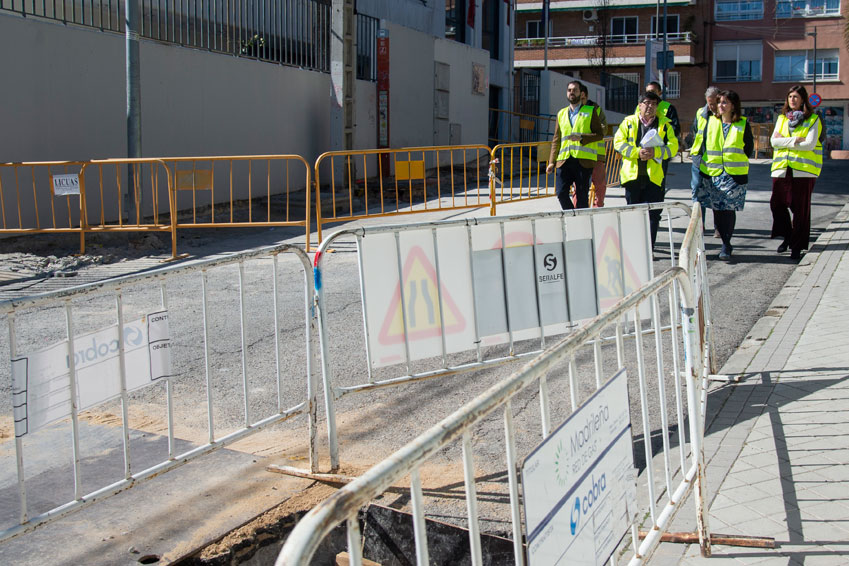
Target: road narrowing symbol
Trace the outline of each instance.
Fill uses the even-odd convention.
[[[440,308],[436,272],[432,264],[420,246],[415,246],[410,249],[403,266],[403,276],[405,309],[402,314],[400,282],[396,287],[378,336],[379,342],[384,345],[396,344],[404,342],[404,313],[407,319],[408,342],[440,336],[442,326],[441,317],[444,316],[445,334],[461,333],[466,327],[465,319],[453,300],[445,285],[441,286],[442,299],[445,309]]]
[[[601,307],[606,308],[629,292],[639,288],[641,284],[641,280],[628,256],[624,256],[624,269],[622,269],[623,260],[619,238],[616,230],[612,228],[607,228],[602,236],[597,255],[597,285]],[[623,271],[625,280],[623,282]]]

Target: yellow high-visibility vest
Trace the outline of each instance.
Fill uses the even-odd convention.
[[[690,151],[690,155],[696,155],[700,151],[703,141],[708,121],[706,117],[703,114],[704,107],[699,109],[694,120],[696,124],[696,131]]]
[[[579,141],[573,141],[566,138],[573,133],[590,134],[592,114],[594,110],[593,106],[583,105],[579,110],[575,118],[574,128],[570,122],[569,115],[570,107],[566,107],[560,110],[558,114],[558,122],[560,127],[561,137],[561,144],[557,157],[557,161],[565,160],[572,156],[580,159],[597,160],[597,151],[594,143],[586,145],[582,145]]]
[[[791,148],[775,148],[771,171],[788,168],[787,167],[819,176],[822,168],[823,154],[820,136],[817,136],[817,142],[813,151],[807,151]],[[806,137],[809,131],[819,118],[815,113],[807,118],[790,131],[789,122],[785,115],[779,116],[776,125],[777,131],[784,137]]]
[[[636,115],[630,115],[625,118],[620,125],[614,137],[614,147],[623,157],[620,173],[620,183],[625,183],[637,178],[639,169],[639,135],[640,118]],[[664,175],[662,165],[658,160],[669,159],[678,152],[678,141],[670,122],[666,117],[658,117],[658,133],[666,142],[666,146],[654,148],[655,152],[654,158],[647,161],[647,172],[652,183],[659,186],[662,182]]]
[[[747,119],[743,117],[731,124],[727,136],[723,136],[723,125],[721,119],[712,116],[708,119],[708,123],[704,141],[706,145],[704,155],[700,165],[700,171],[712,177],[719,176],[724,169],[729,175],[748,175],[749,165],[748,159],[744,149],[744,135]]]

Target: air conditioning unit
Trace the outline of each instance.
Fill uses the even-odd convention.
[[[583,12],[583,21],[588,22],[594,22],[598,21],[598,13],[596,9],[584,9]]]

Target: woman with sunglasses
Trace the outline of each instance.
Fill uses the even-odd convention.
[[[704,139],[705,150],[700,165],[700,175],[701,181],[695,193],[695,198],[701,205],[714,210],[714,222],[722,240],[722,247],[717,259],[730,262],[733,250],[731,240],[736,222],[736,211],[743,210],[747,191],[749,163],[748,159],[752,154],[754,147],[754,141],[751,129],[746,118],[742,117],[740,99],[736,92],[729,90],[719,92],[718,99],[717,115],[709,117]]]
[[[810,232],[811,199],[815,182],[821,171],[823,162],[822,139],[822,123],[810,104],[806,90],[802,85],[795,85],[789,89],[781,115],[777,119],[771,141],[774,151],[772,169],[772,194],[770,203],[773,219],[771,238],[783,238],[777,249],[778,254],[791,248],[791,259],[800,259],[802,250],[809,248]]]

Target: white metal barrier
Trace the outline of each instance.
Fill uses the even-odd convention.
[[[691,208],[678,202],[646,205],[351,229],[334,233],[322,243],[315,259],[316,294],[331,466],[335,471],[339,464],[335,401],[347,394],[496,366],[540,353],[553,336],[572,331],[582,322],[600,313],[651,278],[652,270],[648,211],[664,216],[658,246],[669,252],[670,266],[675,264],[677,252],[672,225],[673,213],[681,210],[689,218]],[[350,369],[358,353],[330,350],[344,332],[348,349],[354,328],[330,328],[326,295],[339,281],[327,283],[326,254],[344,238],[356,238],[365,349],[365,368]],[[701,338],[710,344],[709,296],[704,290],[705,335]],[[347,365],[345,371],[334,370],[334,366],[342,357]],[[459,359],[462,352],[473,352],[474,361]],[[340,372],[346,376],[345,384],[336,379]],[[397,376],[397,365],[402,365],[406,372]]]
[[[509,509],[502,514],[511,525],[516,565],[525,565],[527,547],[524,543],[518,464],[530,451],[526,437],[532,437],[531,446],[552,432],[551,415],[558,410],[570,415],[585,401],[578,398],[577,363],[583,349],[593,351],[584,363],[596,377],[595,390],[601,389],[605,375],[597,346],[607,331],[614,330],[617,368],[630,366],[629,375],[636,375],[646,463],[640,486],[647,534],[641,542],[638,531],[640,519],[631,523],[630,565],[648,562],[676,512],[681,509],[691,489],[695,489],[697,529],[703,555],[710,555],[703,443],[708,352],[706,319],[698,312],[707,289],[699,207],[694,207],[683,243],[679,264],[664,271],[539,355],[507,379],[501,381],[347,485],[305,515],[288,538],[276,562],[278,566],[308,564],[322,539],[338,524],[347,522],[350,564],[362,564],[362,540],[357,511],[389,489],[409,489],[415,537],[415,558],[419,565],[429,564],[425,517],[428,511],[423,490],[422,469],[439,454],[441,458],[461,438],[462,454],[457,456],[463,467],[471,564],[482,564],[480,512],[476,483],[481,481],[478,468],[483,462],[474,458],[473,434],[487,424],[487,416],[503,409],[504,451],[508,479]],[[654,332],[654,346],[644,343],[642,306],[648,306],[653,329],[661,328],[661,299],[669,300],[668,333]],[[540,408],[537,426],[531,431],[527,421],[528,396],[537,385]],[[660,391],[660,414],[650,415],[646,400],[653,385]],[[635,358],[626,357],[624,325],[633,324]],[[662,442],[662,454],[655,457],[651,450],[652,422],[657,423]],[[664,353],[672,352],[673,391],[666,389]],[[647,352],[654,350],[657,366],[657,383],[650,383]],[[492,447],[493,441],[490,436],[477,445]],[[514,410],[513,400],[521,400],[524,410]],[[669,421],[669,413],[678,421],[677,433]],[[515,422],[517,417],[527,419],[518,427]],[[566,365],[569,378],[560,378]],[[683,369],[678,362],[683,349]],[[671,441],[678,442],[677,454]]]
[[[312,366],[312,275],[310,259],[302,249],[284,244],[220,258],[179,265],[46,294],[0,303],[8,322],[15,437],[15,460],[1,463],[10,484],[16,468],[20,509],[17,524],[0,531],[0,541],[12,537],[160,474],[302,413],[307,416],[308,434],[295,433],[309,449],[310,471],[318,469],[315,449],[317,380]],[[85,458],[95,456],[80,435],[94,412],[110,410],[120,415],[120,439],[113,435],[116,450],[123,453],[123,469],[112,482],[87,493],[94,480]],[[167,421],[167,451],[156,464],[137,472],[130,436],[137,436],[130,422],[130,407],[135,403],[163,406]],[[47,474],[54,485],[73,483],[72,499],[47,510],[31,510],[27,497],[27,482]],[[68,439],[56,453],[36,452],[45,436]],[[191,430],[196,435],[188,445],[174,430]],[[107,431],[101,426],[92,436],[101,442]],[[187,392],[191,384],[204,393]],[[70,466],[70,474],[62,474],[61,466]]]

